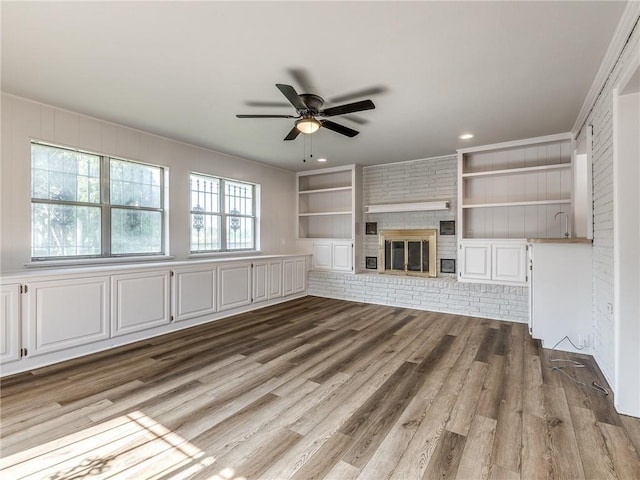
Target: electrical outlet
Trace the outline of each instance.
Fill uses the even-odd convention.
[[[607,302],[607,310],[610,315],[613,315],[613,304],[609,302],[608,304]]]

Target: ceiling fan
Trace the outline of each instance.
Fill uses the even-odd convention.
[[[310,134],[316,132],[319,128],[323,127],[349,137],[357,136],[359,132],[343,125],[320,117],[329,117],[373,109],[375,105],[370,99],[327,108],[323,110],[324,99],[314,94],[298,94],[293,86],[282,84],[275,84],[278,88],[296,110],[297,115],[269,115],[237,114],[236,118],[293,118],[298,119],[294,126],[284,139],[286,141],[294,140],[300,133]]]

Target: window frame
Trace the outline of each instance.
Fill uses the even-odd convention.
[[[83,154],[91,155],[99,157],[99,202],[96,203],[37,198],[33,198],[33,184],[30,193],[30,204],[85,206],[99,208],[101,217],[100,254],[94,255],[71,255],[33,256],[33,231],[34,223],[33,212],[31,208],[30,225],[31,232],[30,239],[31,261],[35,263],[46,262],[61,262],[79,260],[96,261],[112,259],[122,259],[140,257],[167,257],[167,221],[168,217],[167,200],[168,196],[167,192],[168,170],[165,166],[90,151],[32,139],[30,143],[30,154],[32,163],[33,161],[32,147],[36,145]],[[112,253],[112,213],[114,209],[137,211],[152,211],[161,213],[161,237],[160,242],[161,248],[159,252]],[[160,208],[127,205],[112,205],[111,200],[111,174],[110,169],[112,160],[156,168],[160,170],[159,182],[160,198]],[[31,162],[30,168],[31,185],[33,179],[33,165]]]
[[[189,186],[188,190],[189,194],[189,251],[190,255],[201,255],[221,253],[246,252],[257,251],[258,245],[258,222],[259,216],[257,211],[258,201],[257,196],[259,192],[259,184],[246,181],[233,179],[195,171],[189,171]],[[195,214],[201,214],[214,216],[220,218],[220,237],[219,239],[220,249],[193,250],[193,244],[192,233],[193,235],[192,216]],[[218,182],[218,212],[204,212],[193,210],[191,202],[192,188],[191,183],[193,176],[204,177]],[[252,215],[226,213],[226,186],[227,182],[250,186],[252,191]],[[227,224],[227,218],[231,217],[238,218],[246,218],[252,220],[252,246],[247,248],[228,248],[227,235],[228,237]]]

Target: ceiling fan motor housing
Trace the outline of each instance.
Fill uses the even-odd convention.
[[[318,115],[322,108],[324,101],[320,96],[313,94],[305,94],[307,93],[299,95],[307,107],[307,112],[302,111],[298,113],[305,115],[305,113],[309,115],[314,116]]]

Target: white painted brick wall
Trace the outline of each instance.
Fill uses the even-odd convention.
[[[406,277],[365,273],[354,275],[347,273],[310,271],[308,278],[308,294],[313,295],[369,303],[397,306],[439,312],[526,323],[528,319],[528,288],[499,285],[460,283],[454,278],[428,278]]]
[[[399,229],[410,228],[414,229],[435,228],[439,230],[440,220],[456,220],[457,180],[457,155],[449,156],[376,166],[364,167],[363,172],[363,206],[390,203],[406,203],[426,201],[445,200],[450,202],[450,210],[440,211],[364,214],[363,222],[377,222],[378,231],[385,229]],[[437,239],[437,256],[438,272],[441,258],[457,259],[456,235],[446,236],[439,235]],[[378,235],[363,235],[363,254],[360,269],[364,269],[365,256],[378,256]],[[445,274],[437,274],[441,276],[450,276]]]
[[[611,381],[614,377],[614,317],[608,312],[607,303],[613,304],[614,290],[613,263],[613,105],[612,91],[618,82],[620,75],[640,41],[640,28],[637,28],[627,44],[619,61],[592,109],[586,123],[593,125],[593,203],[594,225],[593,272],[593,302],[594,342],[593,351],[600,367]]]

